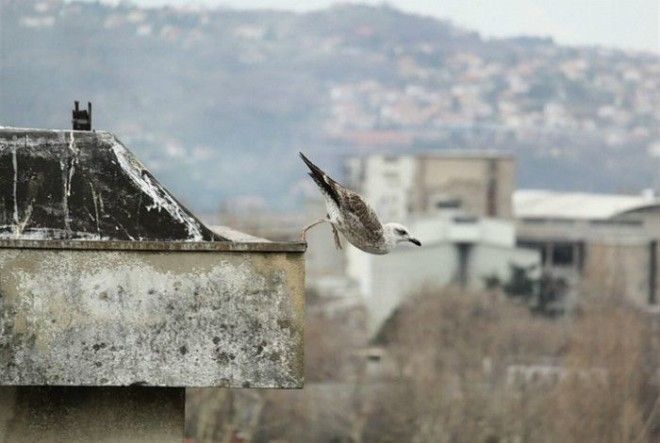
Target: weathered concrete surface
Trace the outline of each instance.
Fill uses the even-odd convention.
[[[0,249],[52,249],[91,250],[106,251],[110,250],[131,251],[149,251],[164,252],[187,251],[198,252],[202,251],[213,252],[278,252],[297,253],[306,251],[306,244],[301,242],[274,242],[270,241],[258,242],[237,242],[233,241],[221,242],[197,242],[175,241],[126,241],[64,240],[9,240],[0,238]]]
[[[225,239],[210,230],[175,199],[113,134],[107,132],[46,130],[38,129],[0,128],[0,238],[29,239],[154,240],[212,241]]]
[[[107,387],[86,388],[82,387],[0,387],[0,443],[24,443],[44,442],[80,443],[99,442],[181,443],[184,438],[184,419],[185,393],[183,388]]]
[[[11,249],[5,241],[0,249],[0,385],[124,385],[264,387],[297,388],[303,385],[303,257],[301,252],[277,252],[117,250],[91,250],[95,242],[90,242],[90,249]]]

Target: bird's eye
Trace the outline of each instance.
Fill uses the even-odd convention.
[[[397,234],[402,236],[406,235],[406,231],[401,229],[397,229],[395,230]]]

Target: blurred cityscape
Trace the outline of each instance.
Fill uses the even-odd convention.
[[[343,182],[369,199],[383,219],[404,222],[424,247],[404,246],[384,256],[368,255],[348,245],[336,251],[330,229],[324,225],[308,233],[306,260],[307,308],[306,343],[306,388],[300,393],[197,392],[189,421],[191,434],[202,441],[216,441],[220,435],[239,441],[655,441],[660,437],[658,333],[660,202],[651,189],[636,195],[515,189],[516,160],[511,154],[492,151],[443,152],[412,155],[369,154],[345,158]],[[303,211],[283,216],[249,205],[224,209],[221,222],[270,239],[291,240],[299,236],[300,228],[326,212],[322,199],[309,197]],[[635,409],[636,425],[621,418],[627,407]],[[213,420],[205,408],[219,411],[222,421]],[[589,428],[579,428],[582,421],[590,421]]]
[[[365,196],[384,220],[405,223],[422,242],[423,248],[402,247],[385,256],[370,256],[347,245],[336,251],[328,225],[308,232],[305,358],[306,384],[302,391],[190,390],[186,431],[191,442],[660,442],[660,304],[660,196],[660,56],[605,48],[563,47],[546,38],[487,39],[444,21],[406,14],[388,6],[342,5],[311,13],[195,8],[141,8],[125,3],[114,5],[46,0],[1,0],[0,123],[19,126],[69,127],[62,110],[75,97],[95,102],[97,127],[115,131],[175,193],[212,225],[225,226],[272,240],[296,240],[302,226],[326,214],[324,204],[295,153],[302,150],[336,179]]]

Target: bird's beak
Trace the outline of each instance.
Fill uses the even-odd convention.
[[[416,245],[417,246],[422,246],[421,242],[418,240],[414,238],[410,238],[409,241],[410,242]]]

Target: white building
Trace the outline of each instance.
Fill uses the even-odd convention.
[[[487,277],[498,277],[500,281],[508,281],[512,264],[539,268],[540,256],[538,251],[516,247],[515,229],[513,223],[503,220],[456,215],[418,217],[409,224],[410,231],[422,241],[423,247],[402,245],[389,254],[381,256],[366,254],[348,245],[347,252],[347,274],[358,283],[359,291],[367,308],[369,333],[375,335],[384,322],[404,299],[426,285],[435,286],[458,285],[471,289],[483,289]]]
[[[382,220],[403,220],[407,218],[411,207],[410,195],[415,184],[415,178],[417,171],[417,162],[414,156],[397,156],[371,155],[367,157],[352,157],[346,160],[345,164],[346,178],[350,187],[356,190],[367,199],[377,212]]]

